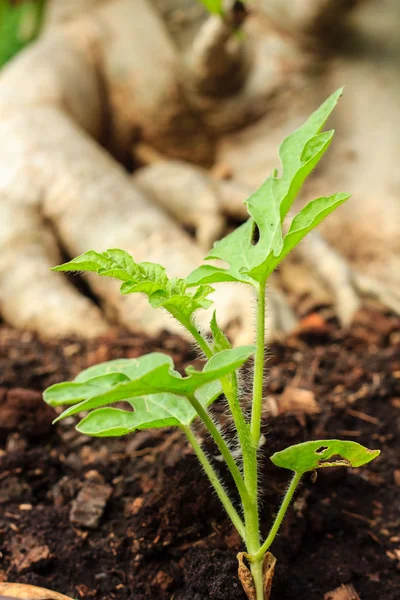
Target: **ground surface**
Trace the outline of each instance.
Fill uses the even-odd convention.
[[[43,344],[30,334],[19,334],[3,327],[0,331],[0,539],[0,581],[19,581],[51,588],[77,598],[101,600],[167,600],[244,600],[237,578],[235,555],[241,545],[180,434],[170,431],[151,433],[143,432],[121,440],[88,440],[75,433],[69,424],[51,427],[52,411],[41,402],[40,391],[49,384],[74,376],[84,366],[119,356],[135,357],[148,350],[160,348],[170,353],[180,367],[195,356],[180,338],[170,337],[152,343],[123,332],[112,339],[83,343],[73,340]],[[400,593],[400,507],[398,502],[400,479],[400,320],[394,317],[364,311],[347,336],[315,315],[302,322],[302,331],[284,344],[271,346],[267,386],[271,406],[283,410],[282,393],[286,387],[313,391],[319,404],[320,414],[270,416],[265,424],[267,455],[290,444],[310,439],[340,437],[383,449],[381,457],[363,470],[325,470],[314,483],[305,479],[273,550],[279,560],[271,600],[319,600],[342,583],[352,583],[362,600],[398,600]],[[262,514],[265,532],[287,484],[287,473],[276,469],[266,458],[261,469],[265,491]]]

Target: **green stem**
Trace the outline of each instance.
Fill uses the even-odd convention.
[[[256,348],[253,385],[253,398],[250,430],[251,440],[251,444],[247,451],[247,468],[245,472],[245,483],[250,495],[250,500],[249,504],[244,511],[246,531],[246,544],[249,555],[253,555],[257,553],[260,547],[259,517],[258,504],[257,452],[260,438],[263,391],[265,327],[265,280],[260,283],[257,300],[256,343]],[[257,577],[259,577],[256,567],[254,567]]]
[[[185,322],[187,321],[180,320],[181,324],[189,331],[202,350],[206,357],[209,359],[213,356],[213,352],[211,348],[206,340],[200,333],[197,329],[195,325],[191,321]]]
[[[254,445],[251,435],[250,428],[246,421],[238,399],[237,381],[228,377],[223,377],[221,383],[237,430],[243,458],[244,474],[244,481],[238,468],[222,436],[210,417],[194,396],[188,399],[199,415],[217,444],[220,451],[231,473],[241,497],[245,519],[245,539],[248,552],[254,554],[259,549],[260,543],[258,515],[257,464],[257,448],[258,444]],[[213,355],[212,349],[197,329],[192,321],[178,319],[185,328],[189,331],[208,359]],[[258,331],[262,328],[262,335],[257,335],[257,341],[262,349],[261,368],[257,369],[257,377],[261,378],[261,401],[262,395],[265,319],[257,323]],[[262,305],[265,306],[265,285],[263,286],[264,296],[261,300]],[[262,345],[258,342],[262,339]]]
[[[238,392],[236,374],[231,377],[228,376],[221,378],[221,384],[228,403],[237,432],[243,458],[245,477],[250,468],[249,461],[251,442],[249,427],[245,419],[238,397]],[[213,356],[213,350],[195,326],[193,322],[179,319],[182,325],[189,331],[208,359]],[[175,315],[176,319],[179,317]]]
[[[245,473],[246,475],[249,452],[251,445],[250,429],[244,415],[239,400],[236,372],[230,376],[226,376],[221,379],[222,388],[227,400],[235,426],[238,433],[238,437],[242,453]]]
[[[264,600],[264,596],[263,565],[263,559],[261,559],[250,563],[250,568],[254,583],[256,592],[256,600]]]
[[[244,523],[233,506],[231,501],[225,491],[219,479],[206,455],[203,451],[196,437],[190,427],[181,427],[185,433],[195,452],[197,457],[224,507],[233,524],[242,538],[244,538],[245,532]]]
[[[262,545],[258,552],[255,554],[254,559],[256,561],[263,557],[271,545],[275,538],[277,534],[283,519],[289,506],[292,499],[294,493],[300,481],[302,474],[295,472],[293,478],[287,491],[285,495],[281,506],[269,533],[265,541]]]
[[[192,395],[187,398],[203,422],[211,436],[212,436],[218,447],[233,478],[241,498],[243,505],[247,505],[249,500],[249,495],[240,471],[226,443],[219,430],[207,412],[194,395]]]
[[[227,376],[221,379],[222,388],[227,399],[232,416],[237,430],[242,451],[249,438],[248,427],[243,414],[240,404],[238,400],[238,396],[236,376],[232,376],[232,380]],[[180,321],[192,335],[208,359],[213,356],[213,351],[207,342],[200,333],[192,322],[186,322]]]
[[[265,310],[266,288],[266,282],[265,280],[260,283],[257,301],[257,320],[256,349],[254,369],[253,396],[253,400],[251,422],[251,436],[254,447],[258,448],[260,438],[262,410],[264,367],[265,345]]]

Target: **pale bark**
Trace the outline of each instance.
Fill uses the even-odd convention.
[[[1,312],[10,323],[54,336],[77,332],[92,335],[104,332],[109,327],[105,317],[153,335],[174,324],[136,298],[120,298],[117,285],[106,278],[92,277],[88,281],[102,308],[80,294],[65,277],[51,273],[48,268],[63,259],[60,248],[72,256],[90,249],[102,250],[115,246],[131,251],[137,260],[153,260],[165,265],[170,275],[185,275],[200,264],[204,252],[177,223],[194,230],[202,246],[209,246],[222,230],[225,214],[239,220],[247,217],[243,201],[277,166],[276,154],[280,142],[335,88],[348,83],[333,120],[338,133],[332,151],[306,188],[301,201],[338,191],[353,191],[355,196],[320,228],[325,238],[311,237],[293,259],[306,261],[311,279],[307,289],[333,300],[344,323],[349,321],[364,294],[375,296],[392,308],[399,311],[400,297],[398,226],[400,222],[398,120],[400,46],[397,29],[400,7],[397,0],[362,2],[348,18],[334,60],[329,57],[323,38],[313,39],[318,24],[329,15],[333,3],[327,0],[265,3],[263,16],[254,12],[246,21],[244,43],[220,33],[222,25],[207,21],[194,46],[183,57],[153,6],[144,0],[86,0],[79,5],[80,17],[70,20],[74,0],[69,0],[64,12],[54,13],[45,36],[19,55],[2,71],[0,78],[0,284]],[[222,286],[216,294],[221,324],[234,323],[237,338],[249,340],[253,329],[248,290]],[[294,323],[293,313],[279,292],[271,296],[271,328],[289,329]],[[155,162],[130,177],[103,147],[124,159],[139,141],[134,159]],[[290,271],[290,266],[283,270],[285,289],[298,289],[300,269]],[[177,161],[166,163],[168,156],[212,165],[216,146],[217,163],[211,172]],[[214,63],[215,40],[227,50],[223,61]],[[222,93],[217,84],[226,76],[232,85]],[[337,24],[342,25],[345,13],[340,3]],[[279,7],[279,29],[274,15]],[[227,136],[221,133],[242,128]]]
[[[210,249],[214,241],[220,238],[223,233],[225,222],[221,212],[217,186],[205,170],[181,161],[166,160],[135,171],[133,179],[135,185],[186,228],[195,232],[195,237],[200,247],[206,251]]]

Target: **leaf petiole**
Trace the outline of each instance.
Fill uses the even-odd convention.
[[[284,497],[280,508],[268,535],[265,541],[262,545],[257,553],[249,559],[256,561],[261,559],[265,554],[273,542],[276,536],[292,499],[298,485],[303,474],[295,472],[291,482]]]
[[[194,323],[190,320],[186,321],[180,319],[174,315],[193,337],[206,357],[209,359],[213,356],[213,352],[207,341],[198,330]]]
[[[221,378],[221,384],[228,403],[236,430],[238,434],[238,438],[243,458],[245,477],[246,478],[250,471],[256,470],[256,465],[253,464],[257,459],[251,460],[251,439],[249,426],[246,422],[238,397],[238,391],[236,373],[230,377],[228,376]],[[213,357],[213,351],[207,341],[198,330],[192,320],[180,320],[181,323],[193,337],[207,358]],[[246,485],[247,489],[252,488]]]
[[[244,524],[223,487],[217,474],[211,464],[192,430],[188,425],[181,428],[184,432],[193,448],[196,455],[210,481],[227,513],[242,539],[245,539],[245,529]]]
[[[187,397],[192,406],[197,413],[217,445],[232,476],[244,505],[247,505],[250,499],[249,494],[244,482],[243,478],[227,444],[219,430],[208,413],[194,395],[188,395]]]

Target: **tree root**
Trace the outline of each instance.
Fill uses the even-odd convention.
[[[398,0],[385,0],[385,12],[377,1],[360,4],[347,18],[347,29],[337,60],[328,62],[324,38],[313,39],[322,19],[327,19],[333,3],[329,0],[291,2],[262,2],[264,14],[253,12],[244,23],[244,40],[235,39],[226,23],[207,20],[193,45],[182,55],[151,3],[145,0],[81,0],[79,17],[71,18],[71,11],[52,12],[47,33],[7,65],[0,75],[0,197],[0,296],[2,315],[12,324],[50,335],[82,334],[95,335],[106,331],[110,320],[150,334],[176,326],[138,300],[120,299],[117,287],[105,278],[87,279],[100,307],[67,280],[48,271],[54,263],[92,248],[103,250],[116,245],[132,252],[137,260],[152,260],[164,264],[171,275],[185,275],[199,265],[206,248],[220,235],[226,215],[239,221],[247,216],[243,201],[277,166],[276,151],[280,141],[306,117],[328,90],[348,82],[346,93],[334,118],[338,137],[328,160],[304,191],[303,201],[339,189],[354,191],[354,198],[320,229],[324,238],[310,236],[298,253],[314,279],[329,287],[342,322],[348,323],[365,294],[376,297],[394,310],[399,311],[399,261],[398,226],[400,218],[398,157],[398,61],[400,54],[396,26],[400,11]],[[223,286],[214,294],[221,311],[221,325],[229,324],[236,341],[251,340],[252,320],[245,288],[239,295],[235,286]],[[278,291],[271,294],[270,309],[271,329],[289,331],[296,321],[288,304]],[[131,177],[104,148],[129,163],[132,145],[139,164],[151,162]],[[214,167],[211,172],[186,164],[183,160]],[[198,244],[178,224],[195,232]],[[205,313],[199,326],[206,327],[211,316]],[[340,2],[340,25],[346,13]],[[291,18],[300,10],[303,19]]]

